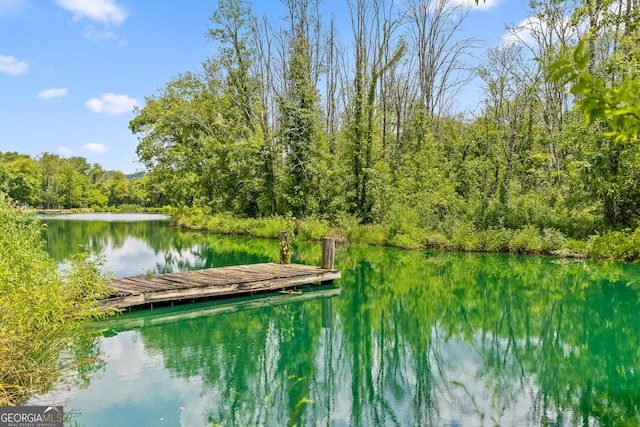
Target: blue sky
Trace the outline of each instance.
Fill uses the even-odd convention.
[[[137,140],[128,129],[133,107],[143,105],[145,96],[154,95],[173,76],[186,71],[198,71],[201,62],[214,52],[214,46],[204,38],[210,17],[217,5],[217,0],[154,1],[150,0],[0,0],[0,152],[15,151],[33,156],[46,152],[69,156],[83,156],[91,163],[99,163],[106,169],[131,173],[144,169],[135,156]],[[466,32],[485,39],[487,47],[497,45],[506,32],[504,24],[518,24],[527,16],[527,1],[518,0],[489,0],[474,9],[466,24]],[[323,14],[336,13],[338,20],[344,19],[344,32],[348,30],[343,0],[325,0],[322,7]],[[283,9],[277,0],[252,2],[252,9],[258,13],[277,13]]]

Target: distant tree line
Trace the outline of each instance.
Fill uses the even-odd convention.
[[[98,164],[90,164],[82,157],[65,158],[55,154],[44,153],[32,158],[31,156],[14,152],[0,153],[0,192],[6,194],[16,203],[44,209],[73,208],[91,208],[99,210],[108,207],[119,207],[125,205],[153,206],[162,205],[162,198],[151,200],[153,192],[147,186],[146,174],[136,174],[128,176],[119,171],[106,171]]]

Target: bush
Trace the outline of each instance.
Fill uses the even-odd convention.
[[[378,224],[364,224],[356,226],[348,232],[349,240],[354,243],[373,246],[384,246],[388,244],[389,237],[385,226]]]
[[[419,249],[423,247],[425,239],[421,234],[416,232],[417,233],[397,234],[390,239],[389,243],[391,246],[406,249]]]
[[[590,237],[589,243],[591,251],[590,256],[597,259],[603,259],[615,261],[640,261],[640,227],[632,231],[628,230],[622,231],[611,231]]]
[[[450,245],[453,250],[468,252],[479,251],[483,249],[482,240],[481,235],[477,233],[474,226],[470,222],[458,221],[452,227]]]
[[[426,233],[423,240],[425,249],[446,250],[449,246],[448,240],[445,235],[438,233],[435,232],[431,233]]]
[[[509,244],[509,251],[518,254],[537,254],[542,253],[544,247],[542,238],[535,227],[531,225],[528,225],[523,228],[515,232]]]
[[[547,253],[549,253],[565,248],[567,244],[567,240],[566,236],[558,230],[546,228],[543,232],[542,236],[543,244],[542,250]]]
[[[336,233],[341,237],[349,241],[353,242],[357,242],[358,233],[359,235],[360,220],[356,217],[343,212],[339,212],[336,216],[334,220]]]
[[[289,216],[273,216],[252,220],[245,220],[245,221],[254,223],[245,228],[246,232],[235,233],[238,234],[246,234],[262,238],[278,238],[281,231],[287,231],[291,233],[291,237],[293,238],[295,234],[295,220]]]
[[[509,252],[509,244],[513,237],[514,232],[512,230],[499,226],[497,227],[491,227],[481,232],[480,233],[483,244],[484,251],[489,252]]]
[[[74,259],[65,271],[60,272],[57,264],[42,248],[41,226],[39,221],[23,211],[14,209],[7,197],[0,193],[0,296],[0,387],[0,405],[13,405],[22,403],[32,395],[46,391],[62,375],[64,367],[79,361],[73,357],[72,347],[73,339],[81,334],[82,323],[101,314],[97,306],[96,299],[106,296],[106,289],[100,275],[101,263],[84,254]]]
[[[315,218],[310,218],[298,222],[297,224],[296,235],[299,240],[315,241],[320,240],[324,237],[331,236],[333,233],[330,224],[326,221]]]

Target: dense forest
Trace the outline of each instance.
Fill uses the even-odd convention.
[[[387,236],[408,236],[413,240],[472,238],[487,230],[496,236],[520,231],[549,240],[569,238],[582,239],[601,231],[636,229],[640,213],[640,152],[637,145],[639,123],[637,1],[630,0],[530,1],[529,20],[512,30],[500,45],[487,50],[479,66],[469,67],[470,57],[481,41],[462,32],[463,24],[474,7],[454,0],[410,0],[401,4],[383,0],[345,0],[349,14],[347,30],[336,23],[336,16],[323,16],[319,0],[282,0],[287,12],[278,22],[254,15],[245,1],[221,0],[212,16],[207,36],[217,49],[197,73],[186,72],[170,80],[160,92],[148,98],[129,127],[140,138],[137,153],[150,172],[149,179],[163,184],[167,201],[174,206],[188,205],[202,208],[205,213],[231,213],[236,216],[259,217],[288,214],[295,218],[322,218],[334,223],[348,220],[384,225]],[[476,111],[459,111],[464,86],[477,77],[482,80],[482,103]],[[491,247],[471,243],[469,249]]]
[[[126,204],[186,207],[206,215],[221,214],[252,218],[281,216],[318,219],[332,223],[376,224],[383,227],[387,236],[405,236],[418,241],[469,239],[469,249],[500,250],[518,231],[547,240],[582,239],[611,230],[636,230],[640,217],[640,152],[637,139],[640,126],[638,67],[638,2],[633,0],[530,0],[528,21],[512,29],[502,43],[487,50],[477,67],[469,64],[483,42],[462,30],[474,6],[456,0],[346,0],[348,17],[324,16],[320,0],[281,0],[287,13],[278,20],[254,14],[245,0],[220,0],[205,35],[216,51],[202,62],[201,70],[175,75],[158,93],[148,96],[129,126],[139,138],[137,155],[148,171],[144,178],[130,183],[118,171],[108,174],[80,158],[62,159],[46,154],[36,160],[5,153],[0,184],[16,200],[44,206],[102,206]],[[481,104],[472,112],[460,107],[465,86],[480,79],[482,90]],[[502,243],[472,243],[482,233],[506,237]]]

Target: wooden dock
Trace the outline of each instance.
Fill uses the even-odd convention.
[[[112,279],[108,285],[116,292],[111,298],[100,301],[100,305],[105,308],[126,308],[157,303],[189,302],[198,299],[284,290],[303,285],[318,284],[325,284],[341,277],[341,272],[337,270],[294,264],[263,263],[259,264],[223,267],[185,272],[151,275],[141,275],[130,277]]]

